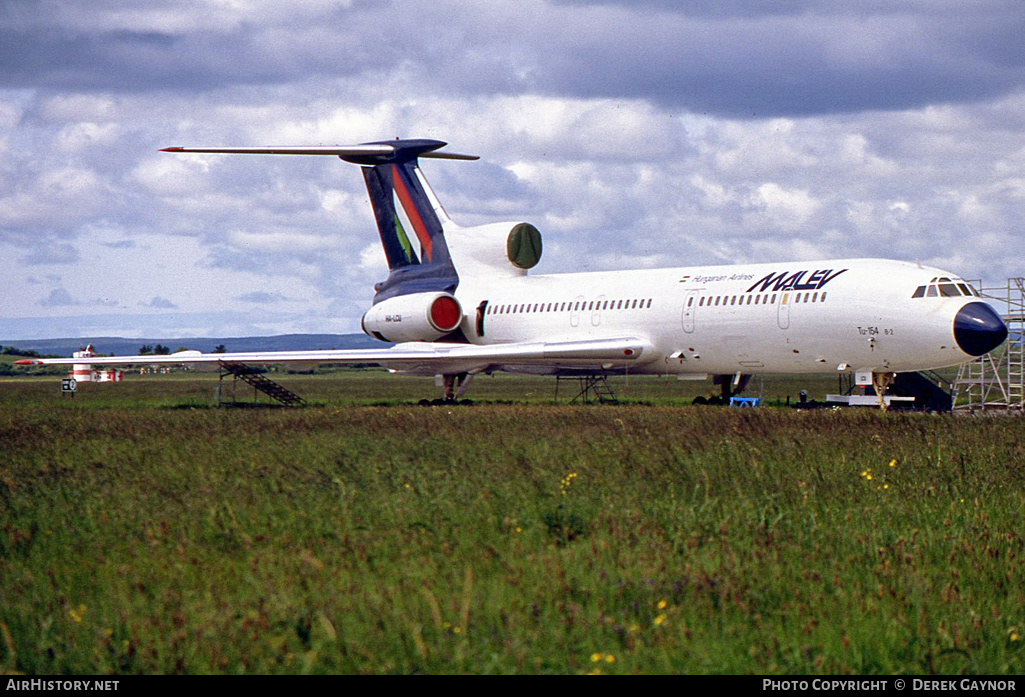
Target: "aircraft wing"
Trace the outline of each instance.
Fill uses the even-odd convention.
[[[648,340],[632,337],[587,340],[476,345],[420,342],[401,343],[386,349],[328,350],[232,353],[203,353],[196,351],[183,351],[168,355],[144,355],[77,358],[33,358],[16,361],[16,365],[67,365],[82,364],[94,366],[190,365],[208,365],[213,367],[221,363],[246,364],[281,364],[299,366],[330,364],[373,363],[401,372],[430,375],[475,372],[507,366],[532,366],[607,369],[652,361],[654,350]]]

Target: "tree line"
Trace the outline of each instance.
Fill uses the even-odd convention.
[[[169,355],[172,353],[170,348],[158,343],[154,345],[142,345],[139,349],[139,355]],[[223,343],[214,348],[213,353],[226,353],[226,348]],[[180,346],[174,353],[182,351],[188,350],[185,346]]]

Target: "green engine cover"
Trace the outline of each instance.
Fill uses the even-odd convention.
[[[515,266],[521,269],[530,269],[538,263],[542,254],[542,242],[540,232],[533,225],[526,223],[520,223],[513,227],[509,234],[507,241],[507,255],[510,262]]]

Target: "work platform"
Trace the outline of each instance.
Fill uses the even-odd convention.
[[[1025,321],[1025,277],[1012,277],[1002,286],[983,286],[977,281],[972,282],[986,300],[990,301],[1000,313],[1008,329],[1008,338],[1004,344],[993,352],[962,365],[955,380],[954,410],[958,411],[999,410],[1021,410],[1025,405]]]

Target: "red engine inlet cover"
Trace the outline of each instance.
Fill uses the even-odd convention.
[[[461,320],[461,310],[459,305],[454,298],[447,296],[440,296],[431,304],[430,311],[430,319],[432,324],[440,331],[449,332],[455,330],[458,326]]]

